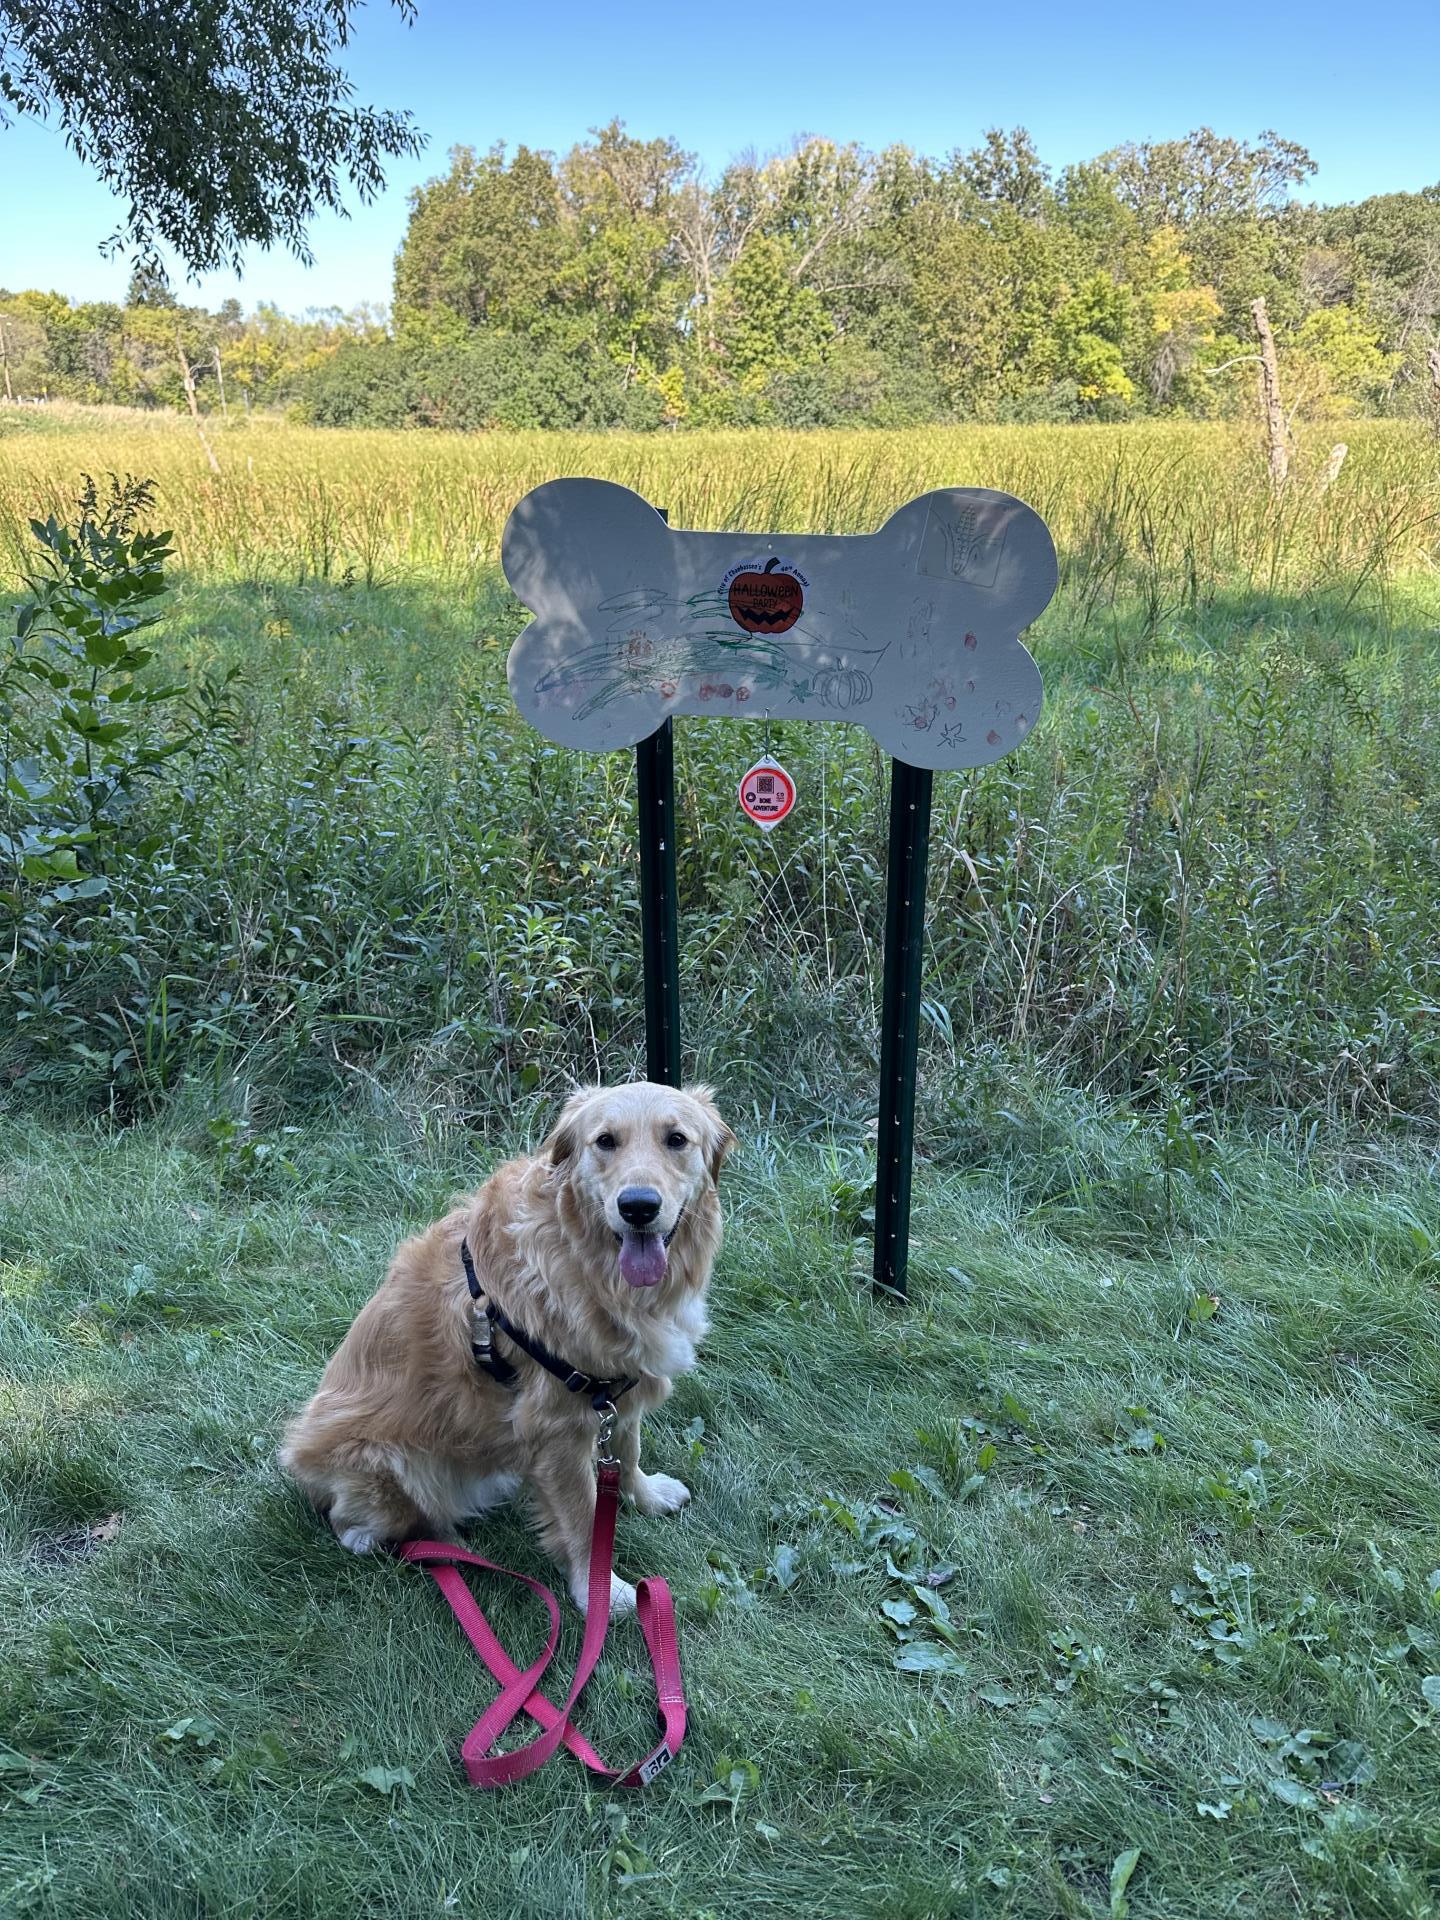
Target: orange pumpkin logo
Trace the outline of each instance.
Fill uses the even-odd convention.
[[[747,631],[768,634],[784,633],[795,625],[803,609],[803,585],[793,574],[776,570],[780,564],[779,559],[771,559],[763,571],[742,571],[731,581],[728,591],[729,611],[735,622]]]

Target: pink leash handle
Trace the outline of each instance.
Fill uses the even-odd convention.
[[[586,1767],[623,1788],[646,1786],[672,1761],[683,1742],[687,1715],[673,1603],[667,1584],[661,1579],[644,1580],[637,1586],[637,1612],[654,1673],[662,1737],[642,1761],[622,1772],[608,1766],[570,1722],[570,1715],[603,1650],[609,1626],[610,1589],[619,1494],[619,1467],[606,1465],[598,1469],[596,1507],[591,1546],[585,1631],[574,1678],[563,1709],[557,1709],[539,1687],[559,1645],[560,1609],[554,1594],[540,1581],[497,1565],[463,1548],[432,1541],[407,1542],[399,1550],[400,1557],[428,1569],[483,1663],[500,1684],[500,1691],[466,1737],[461,1756],[472,1785],[486,1788],[515,1783],[540,1769],[563,1743]],[[544,1602],[551,1625],[540,1657],[523,1672],[512,1663],[470,1591],[459,1567],[472,1566],[519,1581]],[[538,1723],[542,1731],[526,1745],[500,1755],[491,1750],[522,1710]]]

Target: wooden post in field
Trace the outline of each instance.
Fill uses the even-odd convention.
[[[1432,346],[1427,351],[1427,364],[1432,386],[1432,423],[1436,434],[1440,436],[1440,347]]]
[[[1289,458],[1287,429],[1280,393],[1277,355],[1268,318],[1265,298],[1261,296],[1252,303],[1251,310],[1260,344],[1261,389],[1266,421],[1271,486],[1279,490],[1287,481]]]

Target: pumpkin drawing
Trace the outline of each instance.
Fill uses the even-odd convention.
[[[815,676],[814,687],[816,698],[823,704],[841,709],[845,709],[868,702],[872,692],[872,683],[869,675],[860,669],[837,669],[821,671]]]
[[[729,610],[736,623],[748,631],[770,634],[784,633],[796,624],[803,608],[803,588],[792,574],[777,571],[779,559],[771,559],[763,571],[748,571],[738,574],[729,586],[728,597]]]

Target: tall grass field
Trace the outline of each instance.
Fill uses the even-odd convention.
[[[172,532],[133,639],[86,646],[6,613],[0,719],[0,1915],[456,1915],[1213,1920],[1214,1915],[1418,1918],[1440,1911],[1440,1211],[1435,1182],[1440,1103],[1440,446],[1398,423],[1306,429],[1282,493],[1248,430],[1205,426],[609,437],[318,432],[268,420],[187,422],[63,406],[0,408],[0,604],[30,605],[85,479],[149,479],[130,532]],[[868,1294],[888,767],[860,729],[787,723],[769,741],[799,782],[797,814],[763,837],[737,811],[735,782],[765,741],[761,721],[677,723],[684,1053],[739,1131],[709,1352],[654,1423],[654,1458],[697,1496],[677,1521],[623,1518],[620,1568],[672,1579],[694,1712],[682,1759],[642,1797],[610,1795],[566,1759],[500,1800],[469,1791],[454,1755],[486,1692],[446,1609],[413,1569],[343,1557],[277,1473],[274,1443],[401,1236],[539,1131],[571,1082],[644,1071],[633,759],[563,753],[525,727],[508,701],[503,660],[524,618],[497,569],[504,517],[528,487],[565,472],[622,480],[691,527],[863,532],[926,487],[977,483],[1017,492],[1047,517],[1061,557],[1060,593],[1028,637],[1047,681],[1044,722],[1008,762],[935,780],[910,1309]],[[586,1695],[583,1723],[619,1759],[647,1742],[643,1647],[626,1624]],[[509,1565],[544,1573],[519,1519],[498,1517],[477,1544]],[[538,1632],[520,1600],[481,1595],[518,1659]]]
[[[331,434],[262,423],[216,436],[218,477],[184,423],[13,410],[5,417],[0,562],[21,571],[36,508],[63,507],[83,470],[152,476],[176,550],[163,656],[197,689],[240,669],[193,750],[137,795],[145,830],[114,837],[105,895],[90,910],[28,919],[6,987],[27,995],[0,1039],[15,1081],[125,1115],[152,1111],[201,1072],[261,1103],[373,1074],[468,1111],[639,1057],[633,779],[628,757],[563,755],[518,722],[504,686],[503,657],[522,617],[495,565],[508,507],[542,478],[582,470],[633,484],[683,525],[865,530],[926,486],[977,481],[1017,491],[1049,518],[1063,562],[1061,591],[1030,637],[1047,678],[1046,727],[1021,756],[938,784],[927,1034],[930,1097],[944,1104],[1015,1057],[1107,1094],[1310,1122],[1363,1112],[1435,1115],[1436,649],[1440,450],[1416,429],[1360,424],[1333,484],[1329,433],[1301,448],[1295,484],[1273,498],[1254,442],[1238,430],[1200,427],[657,438]],[[790,724],[772,741],[802,781],[803,807],[785,835],[761,841],[732,804],[736,777],[762,742],[759,724],[680,728],[687,1034],[696,1064],[806,1125],[871,1097],[887,771],[860,730]]]

